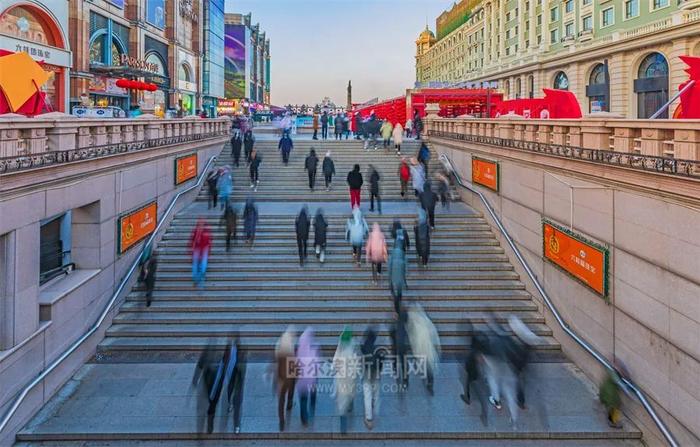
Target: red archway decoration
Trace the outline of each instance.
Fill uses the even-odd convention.
[[[47,11],[35,4],[24,2],[20,2],[9,7],[0,13],[0,21],[9,12],[17,7],[23,7],[34,13],[37,18],[41,20],[44,28],[47,33],[47,37],[50,37],[49,41],[50,45],[62,49],[66,49],[66,42],[60,27],[52,15]]]

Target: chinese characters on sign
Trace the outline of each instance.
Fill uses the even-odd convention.
[[[148,236],[155,230],[157,223],[157,202],[154,201],[146,205],[141,208],[121,216],[118,221],[119,234],[118,247],[119,254],[122,254],[130,248]]]
[[[197,153],[192,154],[176,158],[175,161],[175,184],[179,185],[197,176]]]
[[[607,250],[587,242],[582,238],[564,231],[547,222],[543,222],[543,245],[545,258],[549,260],[604,297],[607,297]]]
[[[346,378],[361,379],[368,373],[367,365],[371,363],[372,356],[363,357],[358,356],[348,360],[344,359],[295,357],[287,358],[286,378],[338,378],[342,379]],[[412,356],[408,355],[403,357],[404,365],[403,371],[410,375],[414,375],[421,378],[426,378],[428,373],[427,358],[420,356]],[[377,371],[370,371],[379,378],[383,376],[390,377],[395,379],[399,377],[398,361],[402,358],[388,353],[382,356],[381,368]]]
[[[472,182],[484,186],[497,192],[499,191],[499,167],[498,162],[483,159],[475,157],[472,157]]]

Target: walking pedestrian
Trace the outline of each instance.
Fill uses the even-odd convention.
[[[225,370],[224,380],[227,384],[227,390],[228,412],[233,411],[233,417],[234,433],[240,433],[242,414],[241,410],[244,391],[244,387],[246,367],[246,360],[244,351],[241,349],[239,340],[236,336],[227,345],[224,358]]]
[[[412,180],[412,184],[416,198],[423,191],[426,180],[426,176],[424,166],[418,162],[416,158],[411,158],[410,176]]]
[[[484,376],[482,372],[484,361],[484,356],[489,349],[488,344],[488,338],[480,330],[472,336],[471,346],[465,359],[464,366],[463,391],[460,397],[467,405],[471,405],[471,391],[472,383],[476,382]],[[488,426],[488,410],[487,401],[484,390],[480,387],[476,387],[475,391],[481,407],[481,419],[484,426]]]
[[[415,109],[413,119],[413,129],[415,133],[415,136],[416,140],[421,140],[421,132],[422,134],[424,128],[423,121],[418,110],[419,109]]]
[[[319,117],[317,113],[314,113],[313,116],[313,124],[312,122],[313,128],[313,135],[312,139],[314,140],[318,140],[319,121]]]
[[[230,252],[231,240],[233,240],[235,245],[237,226],[237,215],[234,208],[231,204],[228,204],[222,216],[221,223],[225,224],[226,244],[226,251]]]
[[[244,229],[246,240],[246,242],[251,248],[254,243],[257,223],[258,219],[258,211],[253,199],[248,197],[244,209],[243,217],[244,223]]]
[[[348,417],[352,411],[355,390],[356,372],[352,369],[352,365],[358,364],[359,359],[352,338],[352,332],[349,327],[346,327],[340,336],[340,340],[333,359],[333,365],[343,365],[343,370],[338,373],[335,378],[336,394],[336,405],[340,418],[340,433],[346,433]]]
[[[251,153],[250,163],[249,167],[251,186],[249,186],[257,192],[257,188],[259,184],[259,168],[262,161],[262,156],[258,154],[256,150],[253,150]]]
[[[362,245],[364,244],[364,240],[368,232],[368,227],[366,222],[362,215],[361,210],[357,207],[353,209],[352,218],[347,220],[346,227],[346,240],[349,240],[352,246],[353,257],[354,263],[355,261],[359,267],[361,260]]]
[[[399,219],[394,219],[392,226],[391,232],[391,236],[394,241],[394,246],[396,246],[399,235],[403,236],[403,248],[406,253],[410,247],[410,241],[408,231],[402,227],[402,225]],[[399,244],[401,243],[399,240]]]
[[[361,347],[361,352],[363,359],[363,385],[364,419],[365,426],[370,430],[374,427],[374,417],[377,411],[379,396],[379,384],[384,357],[376,345],[377,332],[373,327],[368,327],[364,336],[364,341]]]
[[[201,285],[205,279],[208,259],[211,243],[211,234],[206,223],[202,218],[197,223],[190,237],[190,247],[192,251],[192,277],[195,284]]]
[[[154,251],[142,265],[142,270],[141,275],[142,275],[145,288],[146,292],[146,306],[150,307],[154,288],[156,279],[157,263],[158,265],[157,255]]]
[[[322,166],[322,170],[324,175],[326,191],[330,191],[332,184],[332,178],[335,173],[335,168],[334,163],[331,157],[331,151],[327,151],[323,160]]]
[[[192,385],[199,388],[197,403],[197,416],[203,423],[204,419],[199,416],[203,413],[203,406],[207,407],[206,415],[207,433],[212,433],[213,429],[213,424],[216,410],[223,386],[224,368],[225,367],[223,357],[219,359],[213,346],[210,345],[205,347],[198,360],[192,380]],[[200,432],[204,431],[200,425]]]
[[[280,151],[282,156],[282,160],[285,166],[287,166],[289,161],[289,157],[294,145],[292,140],[289,134],[285,133],[280,140],[278,144],[278,148]]]
[[[406,137],[409,138],[412,136],[413,120],[409,117],[406,122],[405,125]]]
[[[318,159],[314,148],[311,148],[309,154],[305,160],[305,170],[307,171],[310,191],[313,191],[315,186],[315,181],[318,163]]]
[[[379,173],[375,167],[370,164],[369,167],[370,196],[370,212],[374,212],[374,204],[376,198],[378,214],[382,214],[381,207],[380,188],[379,184],[381,178]]]
[[[361,188],[363,184],[363,178],[361,173],[359,164],[355,164],[352,171],[349,172],[347,178],[347,182],[349,186],[350,194],[350,200],[351,208],[360,208],[360,202]]]
[[[321,208],[318,208],[313,222],[314,228],[314,243],[316,256],[322,264],[325,260],[325,253],[327,241],[327,232],[328,224],[324,216]]]
[[[515,315],[511,315],[508,320],[508,326],[515,335],[515,337],[508,337],[508,357],[514,369],[517,381],[516,384],[516,397],[518,406],[523,410],[525,407],[525,372],[529,362],[530,352],[533,346],[540,344],[540,338],[535,334]]]
[[[426,173],[430,172],[429,171],[429,161],[431,157],[431,152],[429,148],[425,142],[423,142],[419,150],[418,155],[418,160],[424,167]]]
[[[397,313],[400,311],[402,302],[403,292],[407,287],[407,265],[404,236],[404,231],[398,231],[396,235],[389,262],[390,290],[394,303],[394,308]]]
[[[295,385],[295,376],[289,373],[289,365],[295,362],[296,333],[291,325],[280,337],[275,348],[276,375],[275,375],[278,400],[278,411],[279,427],[281,432],[285,430],[285,410],[288,412],[292,410]]]
[[[418,209],[418,216],[417,221],[414,227],[415,242],[418,259],[418,264],[427,267],[430,251],[430,240],[431,232],[427,217],[427,213],[422,209]]]
[[[434,325],[420,306],[416,304],[409,310],[407,327],[411,348],[412,354],[418,358],[425,359],[427,368],[426,381],[426,385],[429,392],[432,396],[433,392],[434,375],[437,371],[439,364],[440,343],[438,332]]]
[[[253,135],[252,130],[249,129],[244,132],[244,142],[243,140],[245,160],[247,164],[250,160],[250,154],[252,153],[255,141],[255,139]]]
[[[217,188],[219,195],[219,199],[221,210],[225,210],[229,203],[229,199],[232,192],[233,187],[233,183],[232,174],[229,166],[225,166],[221,172],[218,178],[217,183]]]
[[[342,116],[339,114],[335,117],[334,128],[335,139],[338,140],[342,140],[343,130],[343,120]]]
[[[390,147],[391,139],[393,128],[391,122],[387,119],[385,119],[382,124],[380,128],[380,133],[382,137],[383,141],[382,147],[386,149]]]
[[[322,139],[325,140],[328,138],[328,125],[329,119],[328,112],[324,111],[320,119],[321,123]]]
[[[311,327],[307,327],[300,337],[296,358],[301,366],[299,375],[296,380],[296,385],[300,406],[300,417],[303,426],[307,426],[310,420],[314,418],[316,405],[317,389],[316,383],[317,379],[315,369],[318,362],[318,353],[314,337],[314,332]]]
[[[599,400],[606,407],[608,425],[613,428],[622,428],[621,421],[622,414],[620,410],[622,402],[620,394],[621,384],[621,380],[618,374],[613,370],[608,370],[606,376],[600,386],[599,391]]]
[[[387,262],[387,249],[385,237],[378,223],[375,222],[367,240],[365,249],[367,262],[372,264],[372,282],[376,285],[382,272],[382,264]]]
[[[410,345],[407,327],[408,316],[406,310],[399,306],[395,322],[391,330],[391,336],[396,369],[395,374],[400,387],[403,391],[407,388],[409,380],[407,364],[407,358],[410,349]]]
[[[436,176],[438,183],[438,193],[442,207],[449,209],[449,201],[450,185],[449,180],[446,176],[439,172]]]
[[[392,135],[393,141],[397,156],[401,156],[401,146],[403,139],[403,128],[401,124],[397,122],[393,130]]]
[[[431,187],[430,182],[426,182],[424,186],[424,190],[419,195],[419,200],[422,208],[426,211],[430,225],[432,231],[435,229],[435,209],[438,198],[437,194],[432,191]]]
[[[363,129],[362,130],[363,125],[363,121],[361,116],[359,112],[355,112],[354,119],[354,135],[356,140],[360,140],[362,139]]]
[[[239,167],[239,162],[242,148],[243,144],[243,140],[242,136],[240,132],[236,132],[231,139],[231,152],[233,159],[233,164],[237,167]]]
[[[208,195],[208,209],[217,208],[218,200],[218,191],[217,186],[220,170],[213,170],[207,175]]]
[[[298,250],[300,266],[303,266],[307,255],[307,248],[310,226],[310,222],[306,205],[304,205],[295,220],[295,226]]]
[[[346,113],[342,114],[343,134],[345,135],[345,139],[348,140],[350,135],[350,120]]]
[[[489,336],[488,351],[484,358],[484,374],[486,378],[490,392],[489,400],[492,405],[499,410],[502,408],[501,397],[505,399],[510,414],[511,424],[516,425],[518,416],[517,393],[517,378],[508,357],[508,347],[509,337],[499,328],[495,322],[491,321],[490,324],[492,332]]]
[[[406,159],[402,158],[398,171],[401,187],[401,197],[405,198],[408,183],[411,179],[411,169]]]

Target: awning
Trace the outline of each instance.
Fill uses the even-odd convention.
[[[90,64],[90,70],[101,75],[111,76],[112,77],[144,77],[154,79],[154,82],[163,83],[169,81],[168,77],[145,70],[124,66],[111,66],[99,64]]]

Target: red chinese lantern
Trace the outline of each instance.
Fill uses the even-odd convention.
[[[138,81],[130,80],[128,82],[128,87],[126,88],[133,89],[137,89],[138,87]]]
[[[129,82],[129,80],[123,78],[116,80],[116,86],[122,88],[128,88]]]
[[[156,84],[150,83],[148,87],[148,91],[153,92],[157,91],[158,90],[158,86]]]

